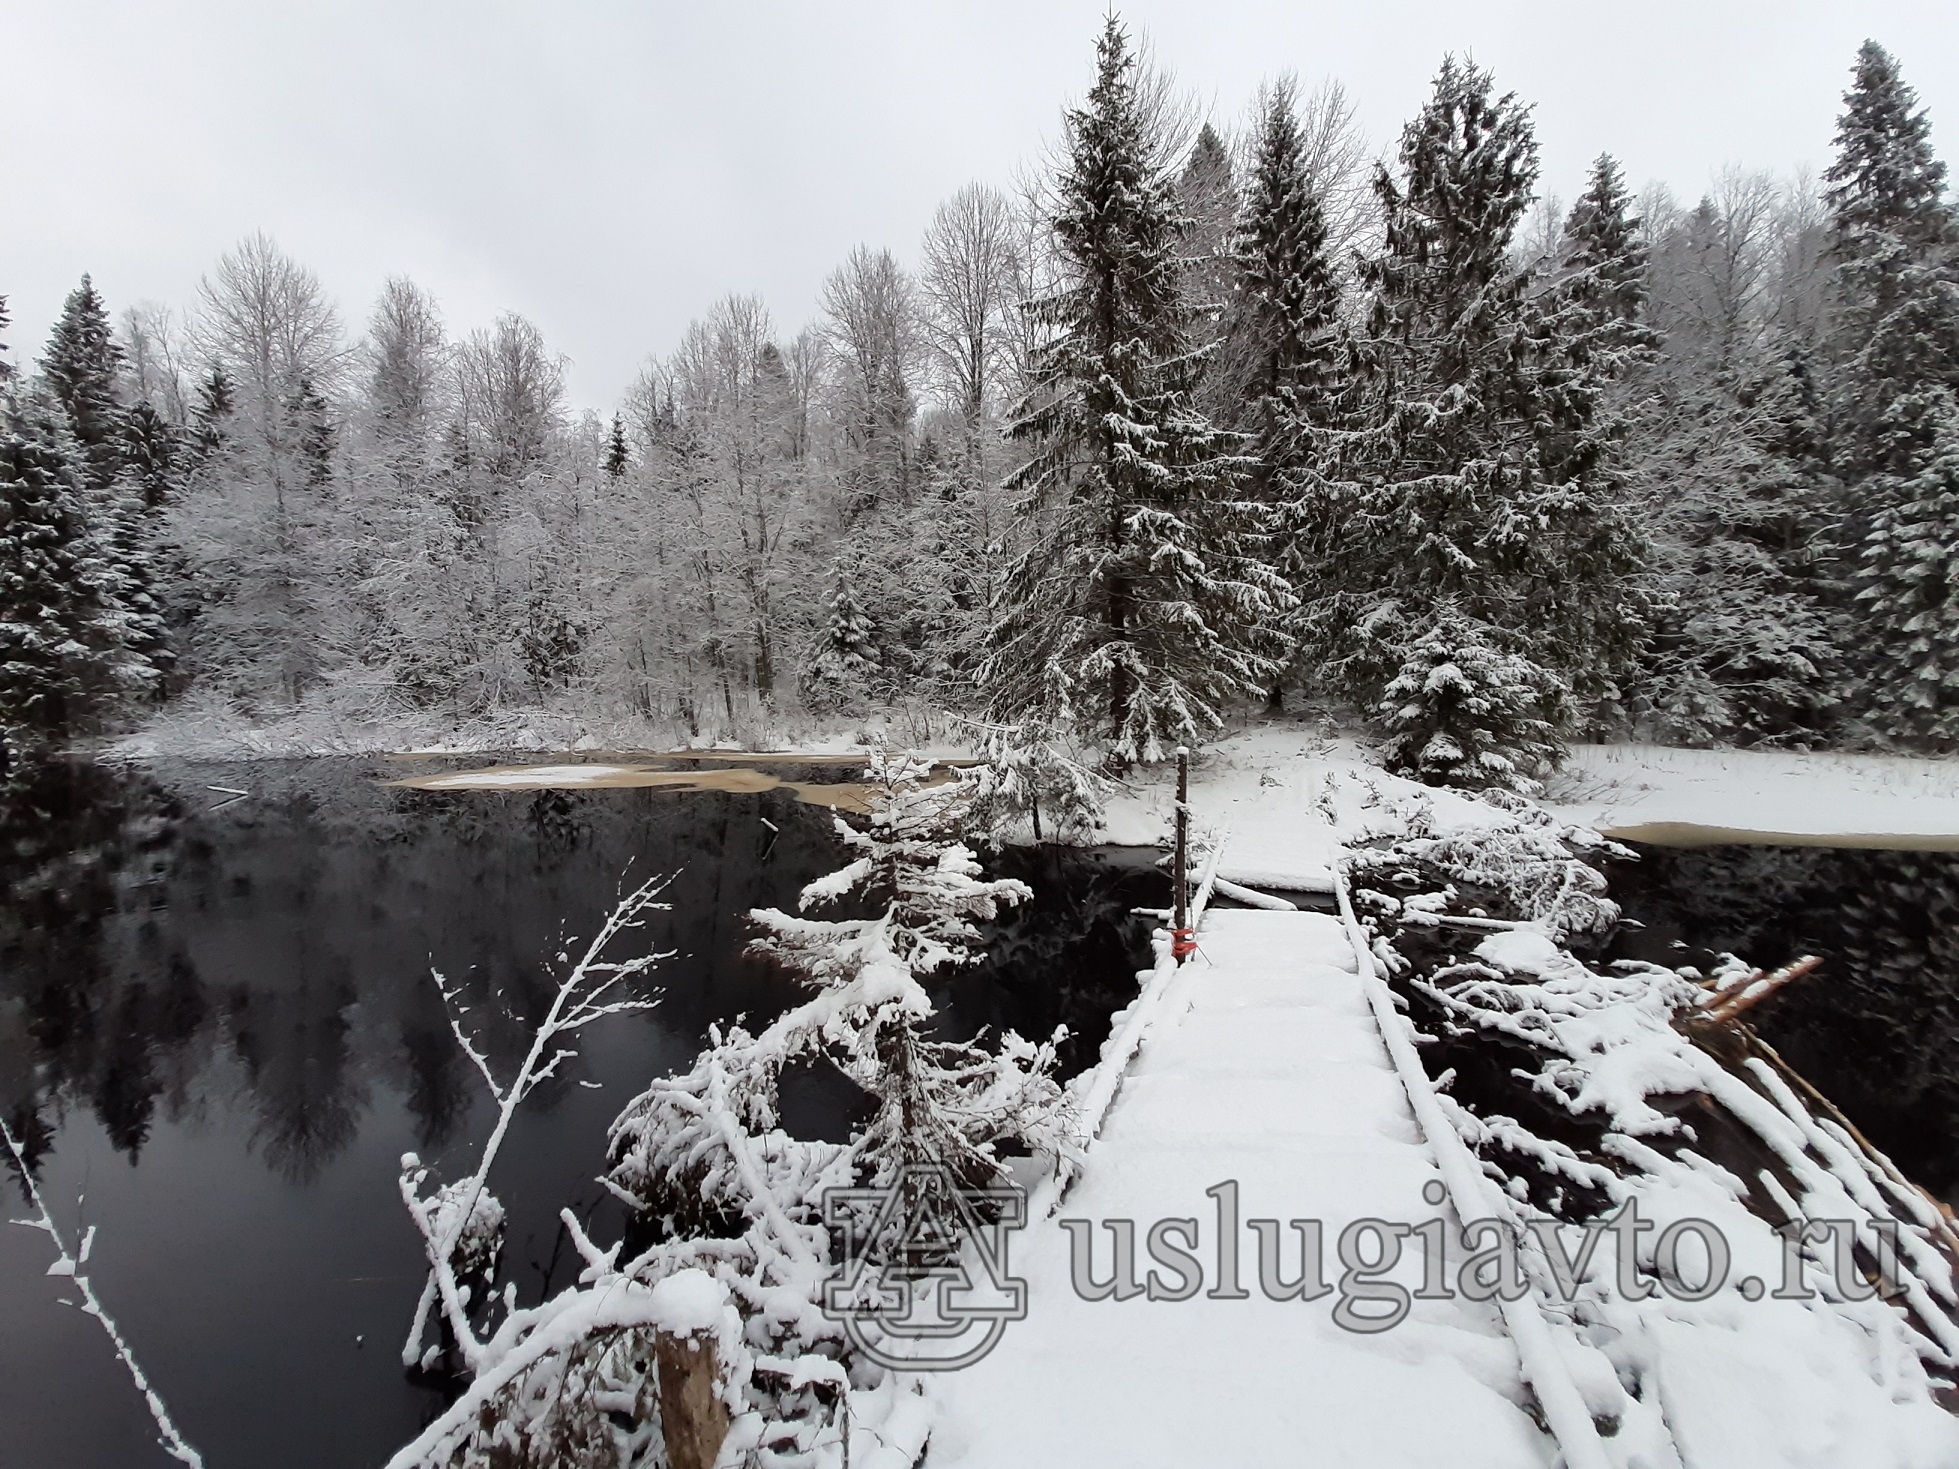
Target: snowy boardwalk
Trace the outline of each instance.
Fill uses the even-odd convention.
[[[1494,1311],[1466,1301],[1416,1301],[1409,1317],[1387,1333],[1357,1334],[1334,1324],[1338,1292],[1311,1303],[1264,1298],[1250,1219],[1322,1220],[1325,1280],[1339,1283],[1335,1242],[1349,1221],[1368,1216],[1414,1225],[1443,1215],[1424,1199],[1424,1185],[1438,1176],[1369,1010],[1340,921],[1312,912],[1212,911],[1203,923],[1200,957],[1180,970],[1081,1179],[1052,1220],[1037,1219],[1013,1240],[1012,1270],[1029,1281],[1029,1311],[987,1360],[946,1378],[929,1461],[937,1469],[1023,1469],[1026,1465],[1193,1466],[1248,1464],[1523,1466],[1550,1464],[1555,1449],[1518,1406],[1518,1358]],[[1240,1185],[1239,1276],[1249,1299],[1083,1301],[1070,1286],[1070,1240],[1061,1219],[1095,1220],[1094,1277],[1107,1281],[1113,1264],[1108,1219],[1136,1220],[1136,1278],[1148,1280],[1147,1231],[1160,1218],[1195,1220],[1206,1293],[1219,1289],[1217,1202],[1206,1191],[1232,1179]],[[1280,1266],[1287,1281],[1299,1274],[1299,1234],[1283,1226]],[[1413,1290],[1422,1279],[1417,1239],[1393,1276]],[[1165,1286],[1177,1286],[1177,1271],[1156,1267]]]

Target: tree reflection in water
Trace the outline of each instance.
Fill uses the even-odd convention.
[[[505,1277],[531,1303],[575,1269],[557,1212],[568,1205],[602,1235],[624,1229],[617,1204],[598,1187],[608,1121],[650,1076],[689,1063],[711,1019],[768,1020],[798,993],[784,977],[745,957],[750,908],[792,906],[803,885],[838,865],[831,813],[782,790],[751,794],[630,789],[428,792],[382,786],[400,767],[380,760],[310,760],[113,767],[66,761],[25,776],[0,802],[0,1106],[61,1206],[103,1226],[96,1271],[140,1357],[211,1462],[307,1466],[379,1461],[414,1432],[436,1401],[371,1346],[409,1320],[423,1276],[395,1186],[396,1159],[411,1147],[426,1159],[469,1146],[488,1125],[480,1081],[450,1037],[430,965],[465,985],[476,1030],[506,1073],[553,990],[545,962],[611,908],[623,873],[675,872],[672,912],[653,916],[644,941],[678,956],[660,967],[661,1008],[586,1032],[581,1057],[528,1101],[499,1160],[497,1190],[511,1210]],[[1040,895],[999,929],[988,967],[952,985],[953,1026],[1000,1025],[1042,1035],[1067,1021],[1076,1064],[1089,1060],[1149,955],[1135,904],[1163,902],[1163,880],[1048,851],[999,858]],[[124,1386],[90,1377],[99,1343],[66,1338],[32,1231],[0,1231],[0,1413],[12,1457],[109,1469],[147,1453],[148,1420],[98,1411]],[[848,1126],[849,1097],[815,1077],[790,1125],[813,1130]],[[210,785],[250,791],[237,802]]]

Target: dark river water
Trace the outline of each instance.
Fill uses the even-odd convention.
[[[661,1007],[584,1030],[580,1057],[524,1104],[490,1182],[510,1212],[505,1270],[528,1302],[574,1277],[556,1212],[569,1203],[603,1240],[621,1228],[617,1207],[597,1184],[608,1123],[649,1078],[689,1063],[710,1020],[770,1017],[796,994],[784,978],[744,956],[749,908],[792,905],[801,885],[839,865],[831,814],[776,791],[757,795],[646,790],[416,792],[381,785],[402,768],[374,760],[58,766],[0,812],[0,1104],[69,1240],[98,1225],[88,1274],[185,1434],[214,1469],[378,1465],[441,1407],[440,1390],[405,1378],[398,1355],[423,1279],[418,1241],[395,1189],[399,1155],[415,1149],[446,1178],[467,1172],[491,1119],[488,1098],[448,1032],[431,965],[508,1006],[476,1005],[490,1054],[507,1068],[552,990],[546,962],[570,936],[589,936],[628,872],[677,874],[645,942],[678,952],[657,973]],[[986,963],[941,996],[953,1031],[994,1024],[1040,1035],[1069,1022],[1068,1065],[1086,1065],[1147,958],[1147,926],[1131,909],[1165,901],[1157,874],[1102,857],[1025,852],[995,869],[1031,880],[1039,897],[996,934]],[[167,1464],[146,1412],[95,1321],[61,1303],[72,1284],[45,1274],[53,1252],[40,1230],[0,1226],[0,1464],[7,1469],[128,1469]],[[791,1123],[823,1134],[849,1125],[842,1090],[812,1073],[786,1088]],[[0,1167],[6,1217],[27,1212],[10,1157]]]
[[[1959,854],[1740,845],[1688,849],[1641,846],[1639,862],[1616,865],[1610,873],[1613,896],[1646,930],[1621,936],[1617,952],[1670,965],[1709,963],[1713,953],[1732,952],[1759,966],[1775,967],[1808,953],[1824,956],[1823,966],[1750,1014],[1757,1031],[1916,1181],[1959,1206]]]

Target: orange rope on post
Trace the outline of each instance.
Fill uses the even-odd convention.
[[[1172,944],[1171,949],[1172,957],[1180,963],[1196,951],[1197,947],[1193,929],[1187,928],[1172,928]]]

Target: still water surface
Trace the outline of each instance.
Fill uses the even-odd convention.
[[[628,871],[678,874],[646,942],[679,953],[660,970],[661,1008],[588,1028],[580,1056],[520,1112],[491,1183],[511,1213],[506,1270],[528,1302],[576,1274],[556,1214],[568,1203],[605,1239],[623,1222],[599,1185],[607,1124],[650,1076],[688,1064],[710,1020],[770,1017],[796,993],[784,978],[743,955],[750,907],[791,906],[801,885],[839,864],[831,814],[782,790],[748,794],[631,789],[430,792],[384,787],[401,769],[366,760],[170,763],[129,771],[64,765],[0,820],[0,1108],[31,1149],[42,1186],[72,1241],[88,1223],[100,1226],[88,1272],[183,1430],[213,1469],[377,1465],[440,1407],[439,1390],[405,1379],[397,1355],[421,1285],[420,1251],[395,1189],[399,1155],[412,1148],[450,1177],[466,1172],[491,1121],[486,1095],[450,1036],[429,968],[470,977],[493,1057],[506,1063],[526,1042],[516,1016],[540,1013],[551,993],[546,962],[570,937],[590,934]],[[988,963],[943,996],[953,1029],[999,1024],[1042,1035],[1064,1019],[1078,1030],[1066,1059],[1085,1065],[1147,958],[1147,927],[1130,909],[1164,901],[1157,875],[1095,858],[1026,852],[1001,869],[1034,882],[1039,898],[995,936]],[[0,1227],[0,1463],[11,1469],[131,1469],[169,1463],[96,1323],[59,1302],[72,1288],[43,1274],[53,1255],[39,1230]],[[817,1134],[847,1127],[843,1089],[812,1073],[788,1088],[791,1119]],[[25,1212],[10,1163],[0,1169],[5,1216]]]

